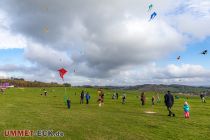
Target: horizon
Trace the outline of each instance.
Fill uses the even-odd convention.
[[[89,84],[85,85],[86,84],[82,85],[72,85],[71,83],[66,83],[68,84],[71,84],[71,87],[83,87],[87,86],[96,87],[132,87],[139,86],[143,86],[147,85],[152,86],[152,85],[159,86],[163,85],[164,86],[175,86],[173,85],[181,86],[185,86],[198,87],[202,87],[209,88],[210,86],[208,85],[191,85],[175,84],[146,84],[148,83],[137,85],[87,85]],[[26,80],[22,78],[20,78],[21,80],[22,79],[27,82],[35,82],[48,83],[48,84],[53,83],[60,84],[60,85],[67,84],[65,83],[49,82],[45,82],[34,80],[35,81],[27,80]],[[15,79],[7,78],[9,79],[4,79],[0,78],[0,80],[13,80]],[[7,82],[2,82],[3,83],[9,83]],[[11,77],[14,78],[16,77]],[[18,78],[16,78],[18,79],[20,79]],[[1,85],[1,82],[0,83]]]
[[[61,84],[65,82],[70,83],[75,86],[93,85],[130,86],[150,84],[165,85],[171,85],[175,84],[193,86],[203,86],[208,87],[210,84],[210,54],[202,55],[203,50],[209,50],[210,46],[210,1],[206,0],[201,1],[191,0],[185,1],[177,0],[175,4],[172,0],[149,1],[127,0],[116,0],[111,2],[104,0],[100,1],[89,0],[85,1],[79,0],[65,0],[61,1],[57,0],[52,1],[48,0],[43,1],[39,0],[23,0],[21,4],[18,0],[9,0],[5,1],[0,1],[0,59],[2,61],[0,65],[0,77],[7,78],[14,77],[19,78],[23,78],[28,81],[53,82]],[[68,72],[64,76],[64,81],[60,76],[58,72],[59,68],[65,68]],[[150,17],[153,12],[157,13],[156,17],[149,21]],[[150,4],[153,4],[151,11],[147,9]]]

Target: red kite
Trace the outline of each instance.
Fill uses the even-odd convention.
[[[63,79],[65,74],[68,73],[66,72],[68,71],[63,68],[62,68],[58,70],[61,78]]]

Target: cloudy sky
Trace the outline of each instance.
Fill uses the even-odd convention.
[[[202,51],[210,48],[210,0],[173,0],[73,0],[0,0],[0,78],[15,77],[19,77],[29,80],[35,80],[47,82],[63,82],[57,71],[59,68],[63,67],[69,71],[65,76],[64,81],[72,83],[72,85],[127,85],[150,84],[174,84],[197,85],[210,85],[210,55],[200,55]],[[158,14],[153,20],[149,21],[150,16],[154,11]],[[149,4],[153,4],[152,10],[148,11]],[[179,56],[181,56],[180,60],[175,59]]]

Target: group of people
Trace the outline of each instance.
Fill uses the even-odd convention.
[[[175,113],[171,111],[174,103],[174,96],[170,93],[172,92],[168,91],[167,92],[164,96],[164,101],[168,111],[168,116],[172,116],[175,117]],[[84,99],[86,99],[86,104],[89,104],[90,96],[88,92],[85,93],[85,92],[83,89],[80,95],[80,104],[82,104],[84,103]],[[98,89],[97,91],[98,95],[98,99],[97,101],[100,108],[104,103],[104,93],[102,89]],[[185,101],[183,107],[184,112],[184,116],[185,118],[189,118],[190,116],[190,112],[189,114],[190,108],[190,107],[187,101]],[[141,105],[144,106],[146,101],[146,97],[144,92],[142,92],[140,96]],[[160,104],[160,98],[158,93],[156,96],[152,96],[152,105],[156,104],[155,103],[156,100],[158,104],[159,102]],[[67,108],[70,109],[71,103],[70,99],[69,97],[66,101],[67,105]],[[122,96],[122,104],[125,104],[126,100],[126,96],[125,92]],[[201,94],[200,97],[204,103],[206,102],[205,99],[205,95],[203,94]],[[116,94],[113,94],[112,99],[118,99],[118,93],[114,93]],[[44,92],[46,97],[47,93]]]
[[[168,116],[171,116],[175,117],[175,113],[171,112],[173,111],[171,110],[174,103],[174,98],[172,94],[171,94],[169,90],[166,95],[165,93],[164,100],[165,98],[165,104],[169,113]],[[190,116],[190,112],[189,114],[190,108],[190,107],[187,101],[185,101],[184,104],[183,108],[184,112],[184,116],[185,118],[189,118]]]
[[[47,90],[45,89],[41,89],[45,92],[42,94],[41,92],[41,95],[47,96]]]
[[[144,106],[146,102],[146,97],[144,92],[142,92],[140,96],[141,105]],[[158,103],[160,103],[160,98],[158,93],[156,96],[152,96],[152,105],[155,105],[155,101]]]
[[[126,102],[126,94],[124,92],[122,95],[122,104],[125,104]],[[119,94],[117,92],[113,94],[112,97],[113,100],[117,99],[118,101]]]
[[[82,92],[80,94],[80,104],[83,104],[84,102],[84,97],[86,100],[86,104],[89,104],[90,96],[88,92],[85,93],[83,89]],[[66,96],[64,96],[64,101],[66,101],[65,104],[66,104],[68,109],[70,109],[71,105],[71,101],[69,97],[66,99]],[[75,91],[75,95],[76,97],[76,93]]]
[[[85,93],[83,89],[80,95],[80,104],[83,104],[84,102],[84,97],[86,100],[86,104],[89,104],[90,96],[88,92]]]

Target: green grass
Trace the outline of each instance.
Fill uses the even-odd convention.
[[[137,91],[125,91],[127,95],[127,101],[125,105],[121,104],[121,97],[117,101],[110,98],[115,91],[105,90],[105,105],[99,108],[97,102],[97,94],[96,89],[87,89],[91,96],[90,105],[82,104],[84,105],[79,104],[79,94],[82,89],[80,88],[67,88],[66,93],[70,98],[72,102],[72,105],[69,111],[64,103],[64,98],[65,92],[64,88],[51,88],[47,89],[49,93],[47,97],[39,95],[44,91],[39,90],[42,88],[28,88],[20,89],[16,88],[6,89],[6,95],[0,95],[0,132],[1,130],[0,140],[3,139],[50,139],[83,140],[106,140],[110,139],[117,140],[167,140],[172,139],[176,140],[181,139],[199,140],[210,139],[210,107],[207,100],[207,104],[202,104],[199,97],[193,97],[187,100],[191,108],[190,115],[190,119],[184,119],[182,106],[183,108],[184,98],[176,99],[173,110],[176,114],[176,117],[168,117],[166,108],[163,102],[163,94],[161,94],[161,103],[152,107],[151,102],[152,92],[146,93],[147,99],[146,105],[142,107],[137,97],[140,93]],[[5,138],[3,135],[3,130],[13,130],[11,129],[23,130],[21,129],[38,130],[42,129],[45,130],[64,131],[65,136],[61,138],[44,137],[14,138],[9,137]],[[158,112],[155,114],[146,114],[145,111],[151,111]],[[75,96],[75,91],[78,94]],[[119,93],[123,93],[120,90]]]

